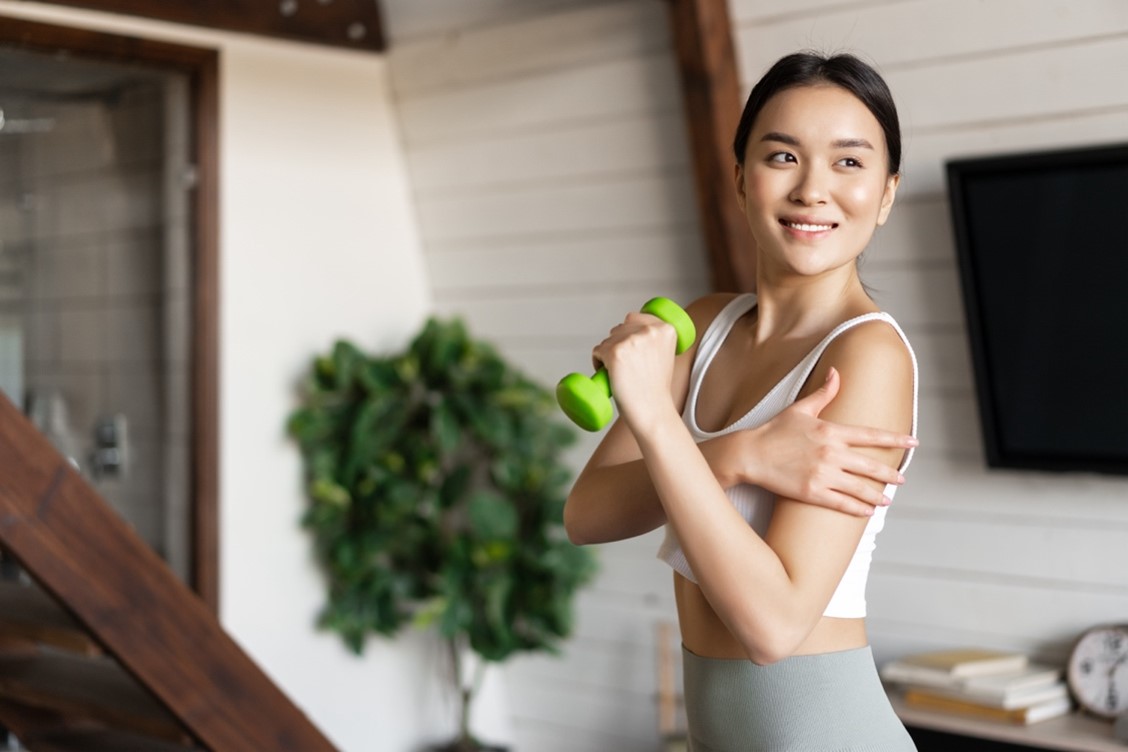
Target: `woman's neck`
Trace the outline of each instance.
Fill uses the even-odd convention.
[[[814,278],[792,276],[782,279],[773,279],[769,274],[757,273],[757,310],[755,336],[757,342],[781,338],[821,336],[841,322],[856,315],[878,310],[863,288],[855,267],[846,268]]]

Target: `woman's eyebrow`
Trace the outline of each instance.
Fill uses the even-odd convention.
[[[792,136],[778,132],[768,132],[761,138],[761,142],[774,141],[788,145],[797,147],[800,145],[799,140]]]
[[[863,138],[849,138],[834,141],[832,145],[835,148],[842,148],[846,149],[857,148],[861,148],[873,150],[874,148],[870,142]]]
[[[873,150],[874,148],[870,142],[863,138],[846,138],[833,141],[832,147],[838,149],[844,149],[861,148]],[[768,132],[761,137],[761,142],[773,141],[796,147],[800,146],[799,140],[792,136],[779,132]]]

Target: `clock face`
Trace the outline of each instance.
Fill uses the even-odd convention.
[[[1091,629],[1078,640],[1071,655],[1068,670],[1069,685],[1078,703],[1091,712],[1109,718],[1116,717],[1128,711],[1128,626],[1110,626]]]

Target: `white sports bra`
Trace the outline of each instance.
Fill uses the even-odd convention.
[[[710,324],[701,339],[691,370],[689,388],[683,419],[695,440],[699,442],[735,431],[753,428],[765,423],[794,402],[826,347],[844,331],[867,321],[881,320],[893,327],[905,343],[913,363],[913,415],[911,432],[915,437],[917,426],[917,361],[906,336],[891,316],[883,312],[864,314],[842,323],[833,330],[747,413],[733,424],[714,432],[700,430],[696,420],[696,406],[704,374],[737,320],[756,304],[755,294],[744,294],[731,300]],[[877,534],[882,530],[888,507],[876,507],[851,560],[823,615],[840,618],[860,618],[866,615],[865,588]],[[766,534],[775,502],[775,495],[762,487],[743,484],[725,490],[728,497],[750,526],[761,536]],[[672,529],[668,524],[665,537],[657,556],[691,581],[697,582]],[[911,448],[906,454],[899,470],[905,472],[914,453]],[[892,499],[897,486],[888,484],[884,494]]]

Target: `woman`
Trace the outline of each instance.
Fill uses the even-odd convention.
[[[675,359],[673,328],[646,314],[630,314],[592,353],[609,372],[620,415],[578,478],[565,509],[565,524],[575,542],[616,540],[667,524],[667,537],[658,555],[675,569],[674,586],[682,638],[690,749],[694,752],[745,752],[749,750],[899,751],[915,749],[881,688],[866,637],[864,589],[872,550],[895,486],[885,484],[907,466],[912,450],[890,445],[859,446],[855,454],[885,467],[853,465],[834,470],[827,445],[789,433],[800,412],[840,424],[916,433],[916,361],[902,331],[870,298],[860,280],[856,263],[875,231],[889,216],[899,182],[900,136],[896,111],[885,83],[873,69],[850,55],[826,57],[803,53],[784,57],[753,87],[734,142],[736,194],[755,238],[757,295],[710,294],[687,309],[702,335],[695,347]],[[825,476],[855,501],[883,493],[887,498],[862,516],[842,513],[855,507],[823,492]],[[791,451],[790,461],[765,470],[760,460]],[[809,408],[829,401],[820,388],[838,393],[819,414]]]

